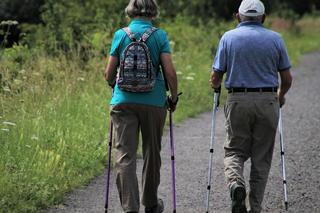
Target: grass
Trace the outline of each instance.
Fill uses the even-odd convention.
[[[85,64],[74,54],[67,55],[49,56],[38,49],[29,50],[25,47],[18,46],[1,53],[0,74],[0,172],[0,212],[35,212],[39,210],[58,203],[62,200],[65,193],[76,187],[85,183],[104,170],[107,154],[108,120],[109,101],[111,92],[102,79],[102,75],[104,68],[104,59],[98,55],[93,57]],[[208,27],[202,26],[194,27],[187,25],[183,19],[178,19],[173,23],[164,23],[162,26],[168,33],[173,51],[173,58],[177,69],[180,91],[184,92],[180,100],[178,108],[174,115],[175,122],[179,122],[188,117],[193,117],[200,113],[211,109],[212,101],[212,92],[209,86],[209,78],[213,56],[219,38],[224,30],[234,27],[236,23],[223,23]],[[320,20],[308,17],[298,22],[298,34],[291,31],[282,31],[292,60],[296,64],[303,53],[312,51],[320,48],[320,43],[318,39]]]
[[[302,55],[309,52],[315,51],[320,49],[320,41],[318,38],[320,31],[320,17],[307,16],[302,19],[297,21],[290,29],[284,28],[285,29],[279,28],[275,28],[275,30],[281,33],[285,41],[289,54],[291,60],[294,67],[298,62]],[[270,22],[276,22],[277,18],[272,17]],[[269,21],[268,25],[272,25]]]
[[[46,207],[61,200],[64,193],[77,186],[84,183],[102,170],[106,153],[106,137],[108,106],[106,102],[110,97],[102,82],[96,85],[101,79],[96,76],[92,76],[87,73],[78,73],[80,68],[74,62],[71,66],[66,58],[50,58],[42,57],[37,62],[24,65],[31,70],[37,70],[37,74],[24,72],[29,85],[23,85],[27,88],[20,94],[4,94],[1,98],[1,124],[0,136],[1,140],[0,159],[0,164],[3,172],[0,177],[0,212],[34,212],[38,209]],[[64,74],[53,77],[51,88],[46,88],[47,79],[43,77],[48,74],[47,66],[51,66],[53,73],[59,71]]]

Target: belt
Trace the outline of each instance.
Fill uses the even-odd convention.
[[[277,92],[278,87],[264,87],[262,88],[228,88],[228,93],[232,93],[245,92]]]

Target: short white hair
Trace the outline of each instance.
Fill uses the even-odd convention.
[[[261,22],[263,18],[263,15],[259,16],[247,16],[240,14],[239,13],[240,20],[244,22],[245,21],[254,21]]]
[[[125,10],[126,14],[131,18],[138,17],[143,17],[154,18],[158,16],[159,14],[159,8],[157,4],[156,0],[130,0],[130,1]]]

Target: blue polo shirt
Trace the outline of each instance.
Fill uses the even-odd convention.
[[[263,25],[257,22],[244,22],[239,24],[236,28],[225,33],[220,41],[212,67],[214,71],[226,73],[225,87],[228,88],[240,87],[249,88],[274,87],[278,87],[278,72],[280,72],[291,68],[291,64],[288,55],[283,39],[279,34],[271,30],[266,29]]]
[[[151,92],[141,93],[136,93],[123,91],[119,89],[117,83],[115,86],[113,96],[110,103],[112,105],[124,104],[125,103],[142,104],[163,107],[165,106],[166,98],[166,90],[164,80],[162,75],[160,71],[160,53],[171,53],[169,42],[165,30],[159,29],[150,36],[146,42],[149,49],[152,61],[154,66],[157,71],[157,75],[156,82],[154,88]],[[119,64],[121,56],[127,45],[131,43],[130,39],[124,31],[121,29],[116,31],[113,39],[111,48],[110,55],[118,58]],[[129,27],[132,33],[134,33],[137,39],[141,37],[145,31],[152,27],[151,21],[140,19],[133,19],[130,24]]]

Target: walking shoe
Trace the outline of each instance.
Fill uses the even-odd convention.
[[[231,192],[232,206],[232,213],[247,213],[247,210],[245,204],[246,192],[245,187],[241,184],[237,182],[231,186],[230,194]]]
[[[162,213],[164,210],[164,204],[162,200],[160,199],[158,199],[158,204],[150,208],[145,208],[145,213]]]

